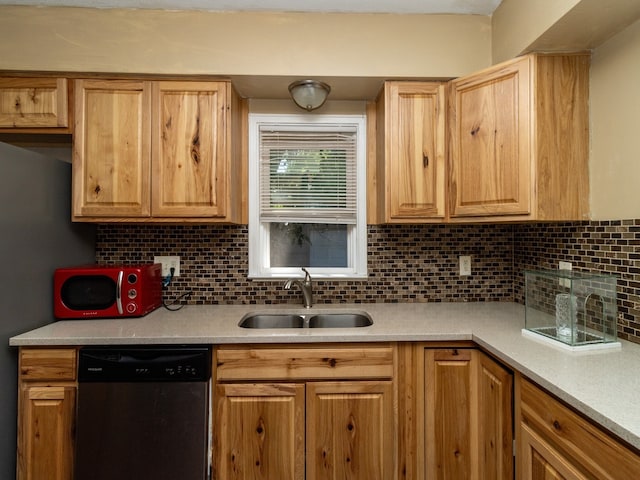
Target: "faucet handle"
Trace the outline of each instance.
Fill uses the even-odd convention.
[[[307,269],[303,267],[301,268],[305,275],[304,282],[308,284],[310,284],[312,279]]]

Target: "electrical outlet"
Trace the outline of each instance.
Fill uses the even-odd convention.
[[[459,272],[460,276],[467,276],[471,275],[471,256],[459,256]]]
[[[561,270],[572,270],[572,263],[563,261],[559,261],[558,269]],[[571,282],[569,279],[561,278],[559,281],[560,286],[567,287],[565,288],[570,288],[571,284]]]
[[[162,270],[161,274],[163,278],[170,275],[170,269],[174,267],[174,277],[180,275],[180,256],[154,256],[154,263],[162,263]]]

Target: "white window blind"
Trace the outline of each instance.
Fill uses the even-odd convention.
[[[260,129],[259,170],[259,214],[261,222],[280,222],[357,224],[357,181],[356,176],[357,154],[357,133],[355,128],[332,128],[328,125],[321,129],[316,126],[311,129],[276,129],[263,125]]]

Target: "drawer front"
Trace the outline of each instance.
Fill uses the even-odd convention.
[[[530,382],[523,380],[521,384],[521,409],[522,421],[540,434],[559,449],[572,458],[587,471],[601,479],[621,479],[640,478],[640,456],[588,421]]]
[[[75,381],[76,377],[77,352],[76,349],[48,349],[24,348],[20,350],[20,378],[24,381]]]
[[[228,348],[222,347],[216,351],[216,374],[218,381],[251,380],[295,380],[385,378],[391,378],[393,374],[393,347],[387,346],[378,346],[324,347],[320,348],[310,347],[303,348],[299,347],[249,348]]]

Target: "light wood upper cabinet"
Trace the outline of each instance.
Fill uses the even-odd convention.
[[[41,479],[62,480],[72,480],[73,474],[75,416],[77,386],[76,379],[76,349],[26,349],[20,349],[18,418],[17,480],[37,480]]]
[[[225,125],[227,115],[225,83],[181,82],[154,82],[153,87],[153,127],[152,210],[154,216],[171,217],[197,216],[202,217],[224,217],[226,211],[227,165]]]
[[[13,131],[31,131],[58,129],[63,133],[68,132],[69,118],[68,82],[66,78],[43,77],[5,77],[0,79],[0,129],[5,129]]]
[[[73,215],[76,220],[85,217],[100,217],[145,218],[150,216],[151,119],[151,84],[145,81],[76,80],[75,85],[76,120],[73,157]]]
[[[378,220],[383,223],[406,223],[439,222],[444,220],[445,213],[445,87],[443,83],[390,81],[385,83],[377,101],[376,118],[377,125],[376,154],[377,163],[376,178]]]
[[[452,221],[581,220],[588,218],[588,86],[590,59],[589,54],[530,54],[450,82],[448,122],[450,132],[448,172],[449,213]]]
[[[131,81],[127,80],[77,80],[76,85],[76,129],[73,164],[74,178],[74,219],[81,221],[169,222],[178,220],[198,222],[237,222],[242,220],[244,200],[243,188],[245,175],[239,139],[242,132],[241,108],[239,99],[228,82]]]

